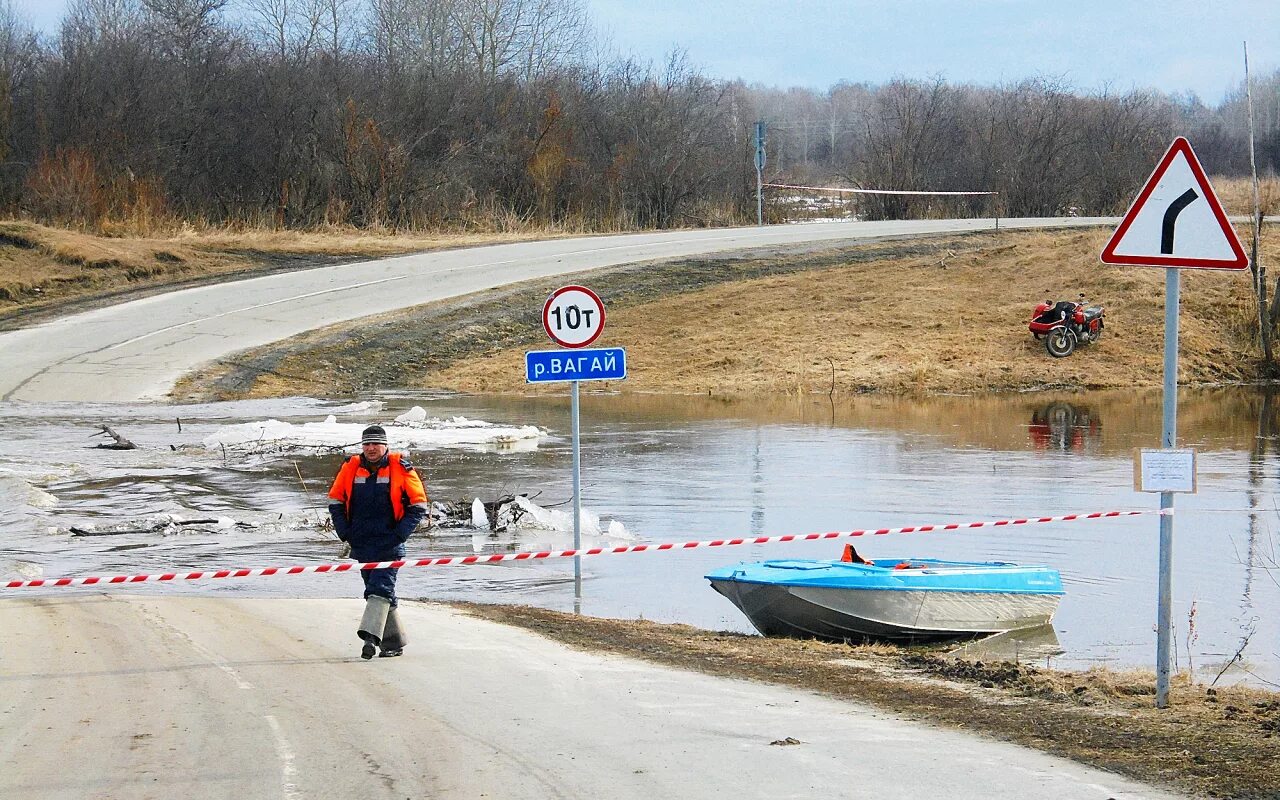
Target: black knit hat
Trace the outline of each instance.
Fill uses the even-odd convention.
[[[378,425],[372,425],[364,429],[361,440],[362,444],[388,444],[387,436],[383,427]]]

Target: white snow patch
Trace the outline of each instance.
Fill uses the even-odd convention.
[[[489,522],[483,502],[478,497],[473,500],[471,508],[471,523],[473,527],[489,529]]]

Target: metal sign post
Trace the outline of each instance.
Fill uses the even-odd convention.
[[[581,502],[579,392],[580,381],[574,380],[571,384],[571,428],[572,450],[573,534],[573,549],[578,550],[581,546]],[[573,559],[575,594],[575,613],[581,613],[581,556],[575,555]]]
[[[573,497],[573,550],[581,550],[581,505],[579,383],[584,380],[621,380],[626,378],[625,351],[621,348],[580,349],[596,340],[602,333],[605,321],[605,308],[599,296],[586,287],[571,285],[556,290],[546,300],[542,313],[544,328],[550,339],[570,350],[526,351],[526,379],[528,383],[571,382],[572,487]],[[581,558],[574,555],[575,614],[581,612]]]
[[[1103,250],[1100,259],[1105,264],[1165,267],[1166,271],[1162,448],[1176,448],[1178,322],[1181,268],[1240,270],[1248,267],[1247,257],[1187,139],[1178,136],[1161,159]],[[1160,517],[1157,632],[1156,707],[1167,707],[1171,670],[1170,655],[1172,639],[1172,565],[1174,492],[1167,487],[1160,492]]]
[[[1172,565],[1174,492],[1164,491],[1160,493],[1159,565],[1157,627],[1156,702],[1158,708],[1167,707],[1171,668],[1170,655],[1172,635]],[[1166,268],[1164,368],[1162,442],[1162,448],[1176,448],[1177,384],[1178,329],[1180,294],[1180,274],[1177,268]]]

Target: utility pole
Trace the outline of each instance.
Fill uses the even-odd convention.
[[[1256,284],[1259,306],[1260,337],[1263,345],[1265,359],[1269,366],[1272,360],[1271,334],[1275,319],[1276,309],[1268,310],[1266,279],[1265,269],[1259,262],[1258,253],[1261,218],[1259,187],[1256,159],[1254,115],[1248,59],[1247,40],[1243,45],[1248,119],[1249,125],[1249,150],[1251,169],[1253,211],[1251,215],[1252,233],[1250,261]]]
[[[755,124],[755,163],[757,178],[757,225],[763,226],[763,204],[762,200],[763,180],[763,171],[766,159],[765,148],[765,123],[758,120]]]

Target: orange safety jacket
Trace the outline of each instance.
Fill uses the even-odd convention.
[[[404,468],[401,462],[401,455],[397,453],[389,453],[386,474],[389,481],[390,497],[395,519],[398,522],[404,518],[406,497],[409,504],[427,506],[428,499],[424,486],[416,470]],[[371,473],[362,466],[362,456],[354,455],[343,464],[331,488],[328,496],[333,501],[343,503],[346,510],[347,518],[351,517],[350,504],[353,487],[356,480],[369,478]]]

